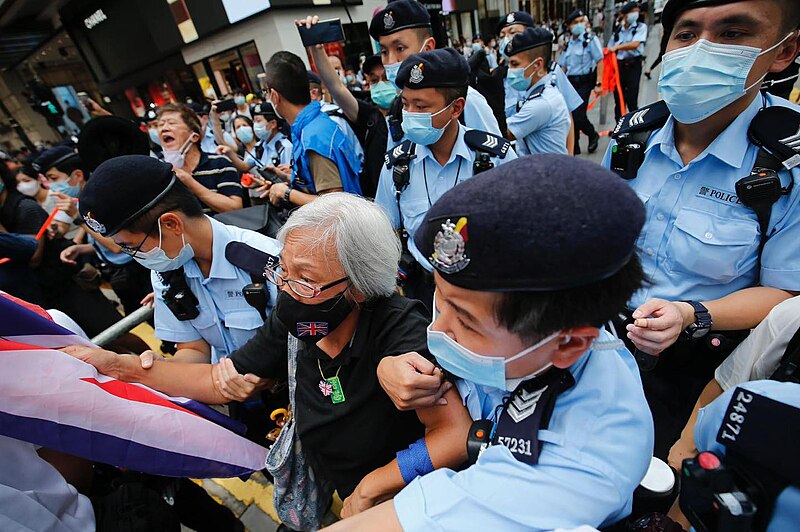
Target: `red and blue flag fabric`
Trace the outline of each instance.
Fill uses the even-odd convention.
[[[328,334],[328,322],[297,322],[297,337],[308,336],[324,336]]]
[[[166,476],[201,478],[242,476],[264,468],[267,449],[242,437],[243,426],[204,404],[185,398],[171,397],[141,385],[123,382],[98,373],[94,367],[56,349],[70,345],[92,345],[89,341],[60,326],[41,315],[0,295],[0,357],[4,368],[0,375],[0,434],[95,461],[142,472]]]

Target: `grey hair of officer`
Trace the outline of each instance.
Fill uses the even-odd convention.
[[[283,244],[291,232],[301,229],[311,230],[315,235],[307,244],[310,249],[325,249],[332,245],[345,272],[356,290],[368,300],[390,296],[396,288],[397,265],[400,257],[401,247],[398,237],[388,218],[381,207],[358,196],[342,192],[322,195],[294,211],[276,236]]]

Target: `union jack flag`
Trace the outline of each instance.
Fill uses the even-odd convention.
[[[326,336],[328,333],[328,322],[299,322],[297,325],[297,337],[308,336]]]
[[[319,387],[323,396],[327,397],[333,394],[333,387],[329,382],[322,380],[319,383]]]

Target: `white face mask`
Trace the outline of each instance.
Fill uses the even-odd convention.
[[[39,191],[41,187],[40,183],[37,181],[25,181],[17,184],[17,190],[22,194],[26,196],[32,197],[36,195]]]
[[[159,220],[159,245],[146,252],[137,252],[133,257],[139,264],[151,270],[158,272],[171,271],[181,267],[194,257],[194,252],[190,244],[185,243],[185,235],[181,235],[183,245],[177,256],[173,258],[168,257],[165,251],[161,248],[162,242],[162,237],[161,220]]]
[[[185,155],[191,147],[194,134],[190,134],[189,138],[184,143],[179,150],[163,150],[164,161],[173,165],[174,168],[181,169],[185,164]]]

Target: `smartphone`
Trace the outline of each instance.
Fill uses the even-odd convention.
[[[88,110],[92,110],[92,106],[90,102],[89,101],[89,95],[85,92],[77,92],[77,95],[80,101],[87,109]]]
[[[340,19],[333,19],[329,20],[321,21],[309,28],[304,25],[297,27],[301,38],[302,43],[305,47],[328,43],[341,42],[345,40],[342,24]]]
[[[221,101],[216,104],[216,109],[217,113],[220,113],[235,110],[237,106],[233,99],[226,99]]]
[[[256,170],[264,180],[273,183],[278,183],[285,182],[273,171],[269,170],[265,168],[260,168]]]

